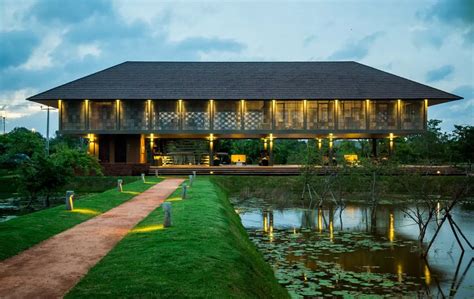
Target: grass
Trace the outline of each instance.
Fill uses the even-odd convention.
[[[173,226],[169,228],[162,228],[163,210],[159,207],[140,223],[66,295],[70,298],[107,297],[170,298],[288,298],[286,290],[278,284],[270,267],[250,241],[237,215],[228,200],[226,194],[206,177],[199,177],[189,191],[187,200],[181,200],[179,196],[181,189],[177,189],[167,200],[172,203]]]
[[[0,223],[0,260],[13,256],[26,249],[52,236],[119,205],[137,195],[136,194],[144,191],[154,184],[145,184],[140,180],[123,186],[125,192],[120,193],[114,188],[99,194],[94,195],[75,201],[74,205],[75,211],[66,211],[64,204],[51,208],[43,210],[26,215],[4,222]],[[152,177],[147,177],[148,182],[158,183],[161,179]]]

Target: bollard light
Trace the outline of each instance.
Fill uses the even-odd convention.
[[[168,227],[172,226],[172,218],[171,211],[172,213],[171,203],[167,202],[166,202],[162,204],[162,207],[164,212],[164,216],[163,227]]]
[[[193,171],[193,179],[196,179],[196,171]]]
[[[193,175],[189,175],[189,186],[192,187],[193,181]]]
[[[145,174],[143,173],[142,172],[141,176],[143,183],[147,182],[145,180]]]
[[[117,182],[117,188],[118,192],[122,192],[123,190],[123,181],[122,179],[118,179]]]
[[[66,199],[65,197],[66,210],[72,211],[74,209],[73,205],[74,195],[74,191],[66,191]]]
[[[186,197],[187,190],[187,186],[186,183],[183,183],[182,188],[182,199],[185,199]]]
[[[159,174],[158,169],[155,169],[155,175],[158,179]]]

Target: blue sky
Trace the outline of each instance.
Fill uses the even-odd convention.
[[[451,131],[453,124],[474,124],[474,0],[395,1],[370,0],[366,1],[226,1],[204,2],[187,1],[117,0],[1,0],[0,6],[0,107],[7,105],[7,130],[17,126],[32,128],[44,133],[46,114],[39,105],[25,101],[26,97],[113,65],[129,60],[218,61],[297,61],[354,60],[464,97],[464,100],[441,105],[430,108],[429,117],[443,120],[443,128]],[[57,130],[57,113],[52,113],[52,131]]]

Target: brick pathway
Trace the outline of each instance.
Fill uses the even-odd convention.
[[[58,234],[19,254],[0,263],[0,298],[57,298],[62,297],[79,282],[82,277],[101,259],[139,222],[155,209],[182,183],[184,179],[166,179],[121,205],[63,232]]]

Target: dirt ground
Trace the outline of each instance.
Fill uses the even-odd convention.
[[[0,298],[61,298],[101,259],[139,222],[160,205],[183,181],[182,179],[166,179],[121,205],[61,233],[19,254],[0,263]]]

